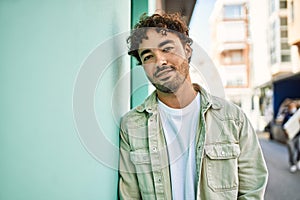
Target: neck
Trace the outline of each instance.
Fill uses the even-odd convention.
[[[191,82],[185,81],[177,91],[173,93],[165,93],[157,90],[157,94],[160,101],[161,101],[168,106],[172,108],[183,108],[190,104],[193,101],[197,94],[197,92],[195,91]]]

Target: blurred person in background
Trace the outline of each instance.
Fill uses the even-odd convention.
[[[298,170],[300,170],[300,130],[294,137],[290,138],[287,142],[288,152],[289,156],[290,172],[294,173],[295,172]],[[288,108],[286,113],[285,114],[282,124],[284,130],[285,130],[285,126],[286,124],[297,111],[298,109],[297,104],[294,102],[292,102],[288,104]],[[300,118],[297,119],[296,123],[300,123]],[[286,134],[289,139],[288,133],[285,131]]]

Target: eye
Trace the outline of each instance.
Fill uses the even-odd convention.
[[[154,56],[151,55],[148,55],[143,58],[143,62],[145,62]]]
[[[170,52],[173,48],[174,47],[165,47],[165,49],[164,47],[162,51],[166,53]]]

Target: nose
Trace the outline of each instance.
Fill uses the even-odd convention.
[[[156,63],[158,67],[159,67],[167,65],[167,59],[163,52],[159,51],[158,51],[156,55]]]

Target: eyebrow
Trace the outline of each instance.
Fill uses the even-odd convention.
[[[150,49],[146,49],[142,51],[140,55],[141,58],[143,55],[148,53],[152,51]]]
[[[176,43],[172,40],[167,40],[162,42],[157,46],[160,48],[167,44],[172,43],[172,44]],[[152,51],[150,49],[146,49],[142,51],[140,55],[142,58],[143,55],[148,53]]]
[[[159,48],[167,44],[172,43],[174,44],[175,42],[172,40],[168,40],[161,42],[158,46]]]

